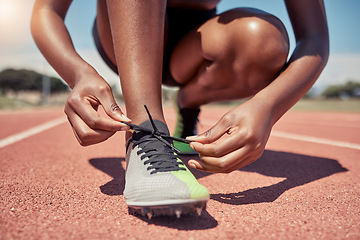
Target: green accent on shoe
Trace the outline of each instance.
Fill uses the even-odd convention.
[[[194,175],[190,172],[186,166],[184,165],[186,169],[186,171],[172,171],[171,173],[175,176],[180,180],[186,184],[190,192],[190,197],[193,199],[206,199],[210,197],[209,190],[208,192],[207,188],[200,184],[198,182]],[[177,160],[182,163],[180,159]]]
[[[176,148],[181,152],[178,154],[183,155],[197,155],[198,153],[189,146],[189,144],[181,142],[174,142],[174,144],[173,144],[175,148]]]

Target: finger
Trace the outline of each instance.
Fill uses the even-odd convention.
[[[104,141],[111,137],[115,132],[108,132],[100,130],[99,130],[94,131],[98,133],[97,135],[95,134],[92,136],[91,136],[87,133],[86,132],[86,136],[82,136],[81,138],[74,128],[72,128],[75,136],[81,146],[87,146],[99,143]]]
[[[105,88],[104,89],[99,91],[98,98],[105,111],[107,115],[113,119],[122,122],[120,121],[127,122],[131,122],[131,120],[123,114],[122,110],[120,108],[116,102],[113,96],[111,89]]]
[[[249,146],[245,146],[222,157],[218,158],[200,155],[200,160],[189,160],[189,165],[190,167],[194,167],[199,170],[210,172],[219,173],[227,173],[232,171],[234,166],[238,165],[248,157],[251,153],[251,147]]]
[[[85,99],[70,99],[72,100],[68,101],[70,106],[69,106],[75,113],[77,115],[92,129],[97,130],[103,130],[112,132],[122,130],[128,130],[129,128],[128,126],[120,122],[104,117],[100,116],[96,110],[94,109],[89,101]]]
[[[186,139],[198,142],[205,143],[210,143],[215,141],[218,139],[228,131],[230,127],[226,122],[221,119],[218,123],[217,123],[211,128],[205,132],[201,134],[200,135],[187,137]]]
[[[245,167],[250,164],[257,160],[260,157],[258,157],[251,155],[246,158],[241,162],[235,165],[228,170],[231,171],[231,172],[237,170],[241,169],[241,168]]]
[[[88,127],[86,123],[78,116],[75,114],[68,114],[68,119],[72,127],[74,134],[78,141],[82,146],[85,146],[97,143],[104,141],[113,135],[115,132],[106,131],[100,130],[94,130]]]
[[[194,142],[190,143],[190,147],[192,148],[200,154],[207,156],[218,157],[224,156],[224,155],[228,154],[233,151],[244,146],[245,144],[249,143],[248,138],[246,133],[241,133],[239,128],[235,127],[237,128],[231,128],[220,138],[214,142],[208,143],[209,144],[205,144],[198,142]]]

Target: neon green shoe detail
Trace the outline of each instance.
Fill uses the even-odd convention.
[[[207,188],[200,184],[199,184],[197,180],[192,173],[188,170],[186,166],[184,164],[184,166],[186,169],[186,171],[174,171],[171,173],[186,184],[190,192],[190,195],[192,199],[206,199],[210,198],[209,192],[208,192]],[[179,161],[181,162],[180,158]]]
[[[174,142],[174,147],[178,149],[181,152],[180,155],[197,155],[198,153],[189,146],[189,144],[181,142]]]

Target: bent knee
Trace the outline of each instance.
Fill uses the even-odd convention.
[[[221,23],[227,24],[229,37],[226,39],[230,39],[229,45],[239,54],[248,54],[247,57],[251,57],[274,63],[274,60],[278,60],[280,65],[285,62],[289,51],[289,38],[286,29],[280,19],[266,12],[260,10],[248,8],[240,8],[238,9],[234,9],[224,13],[220,16],[219,21]]]
[[[207,22],[198,29],[198,33],[201,41],[199,45],[203,63],[198,66],[195,77],[199,86],[204,89],[211,89],[222,90],[231,89],[235,94],[227,94],[226,98],[231,99],[247,97],[252,95],[265,87],[274,80],[283,68],[286,62],[289,51],[289,41],[286,29],[281,21],[271,14],[256,9],[243,8],[233,9],[223,13]]]
[[[287,60],[289,49],[289,40],[287,32],[282,22],[276,17],[268,13],[254,9],[235,9],[225,13],[219,19],[220,23],[228,24],[228,31],[231,35],[229,44],[230,52],[236,53],[234,59],[231,65],[233,70],[234,75],[242,79],[237,81],[244,81],[244,76],[246,76],[249,90],[257,91],[267,86],[272,81],[273,81],[283,68]]]
[[[268,14],[263,17],[254,17],[247,20],[246,24],[248,32],[247,34],[252,39],[248,39],[248,48],[252,49],[249,54],[253,57],[255,63],[265,67],[269,71],[273,71],[277,72],[282,69],[282,68],[286,62],[289,51],[289,40],[287,32],[283,24],[279,19],[272,15]]]

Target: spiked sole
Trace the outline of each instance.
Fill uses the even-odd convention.
[[[148,219],[150,219],[154,216],[175,216],[179,218],[183,215],[189,214],[194,212],[198,214],[200,216],[202,212],[206,209],[206,204],[207,200],[202,200],[204,201],[199,201],[187,203],[177,204],[158,205],[146,206],[132,206],[128,205],[128,208],[129,214],[136,215],[140,215],[144,217],[148,217]]]

